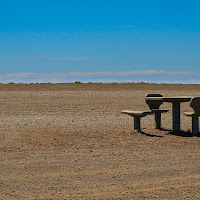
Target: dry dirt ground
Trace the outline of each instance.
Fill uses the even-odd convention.
[[[186,131],[191,129],[191,118],[181,114],[181,128],[186,132],[179,135],[175,134],[168,134],[171,128],[171,103],[164,103],[160,106],[170,111],[162,116],[163,131],[154,130],[153,116],[148,116],[142,119],[142,129],[145,134],[133,134],[133,120],[130,116],[121,114],[120,111],[124,109],[139,110],[148,110],[144,97],[148,93],[160,93],[164,96],[200,96],[200,85],[188,85],[146,84],[139,84],[18,84],[0,84],[0,199],[56,199],[132,199],[200,199],[200,137],[191,137]],[[188,102],[181,104],[181,112],[191,110]]]

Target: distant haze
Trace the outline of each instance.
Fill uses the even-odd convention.
[[[104,83],[109,82],[107,83],[116,82],[138,82],[161,83],[196,83],[200,83],[200,72],[182,71],[163,71],[147,70],[145,71],[138,71],[116,72],[80,72],[58,73],[45,74],[37,73],[24,73],[8,74],[0,75],[0,82],[3,83],[15,82],[16,83],[38,83],[36,82],[42,83],[46,82],[57,83],[64,82],[66,83],[78,81],[83,82],[100,82]]]

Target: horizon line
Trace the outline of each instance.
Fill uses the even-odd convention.
[[[18,83],[37,83],[35,82],[46,83],[50,82],[53,83],[70,83],[78,81],[83,83],[90,82],[98,82],[109,83],[116,82],[121,83],[125,82],[129,83],[131,82],[136,83],[140,82],[153,83],[170,83],[175,84],[173,83],[194,84],[200,84],[200,71],[175,71],[153,70],[141,70],[139,71],[124,71],[114,72],[110,71],[98,72],[78,72],[56,73],[24,73],[4,74],[0,74],[0,83],[7,83],[11,82]]]
[[[54,85],[59,84],[153,84],[160,85],[158,84],[169,85],[200,85],[200,81],[199,83],[195,82],[190,82],[186,83],[182,82],[164,82],[142,81],[126,81],[128,82],[122,81],[103,81],[81,81],[77,80],[75,81],[67,82],[63,81],[59,82],[46,82],[48,81],[40,82],[18,82],[13,81],[7,82],[0,82],[0,85],[21,85],[29,85],[46,84],[50,84]]]

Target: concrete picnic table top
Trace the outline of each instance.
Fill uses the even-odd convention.
[[[146,99],[151,100],[157,100],[165,102],[187,102],[191,100],[192,98],[193,97],[185,96],[177,96],[175,97],[146,97]]]

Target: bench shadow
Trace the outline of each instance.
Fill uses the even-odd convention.
[[[157,137],[162,138],[163,136],[156,135],[145,133],[144,131],[140,131],[141,134],[151,137]]]
[[[165,134],[168,135],[173,135],[183,137],[200,137],[200,135],[193,135],[191,131],[184,131],[180,130],[182,131],[171,131]]]
[[[171,129],[161,128],[158,130],[165,131],[173,131]]]

